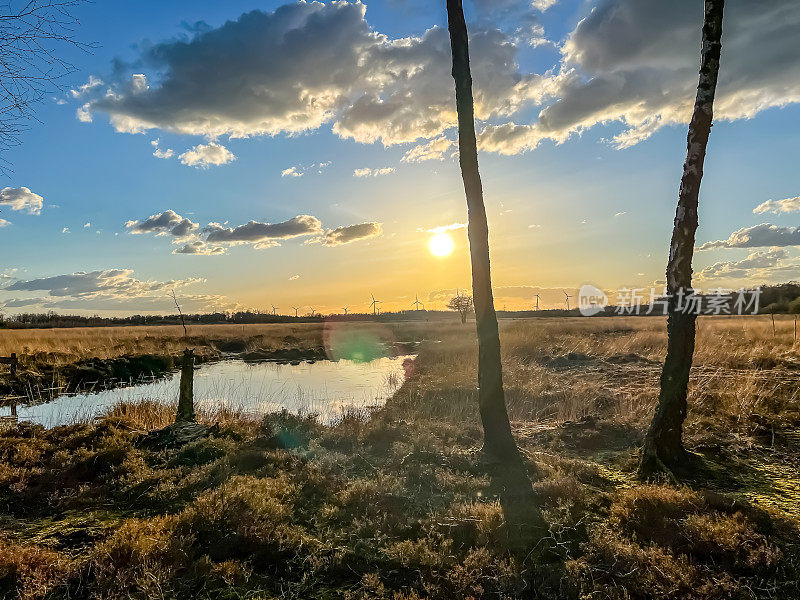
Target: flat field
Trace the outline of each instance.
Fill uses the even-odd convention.
[[[504,523],[501,491],[480,459],[481,433],[477,407],[475,323],[334,324],[191,327],[191,344],[209,348],[335,348],[348,338],[417,343],[417,357],[405,383],[382,410],[350,415],[327,428],[309,418],[277,414],[255,423],[235,414],[207,412],[200,419],[221,425],[215,434],[184,446],[154,450],[142,442],[146,431],[169,424],[174,407],[156,405],[118,406],[105,419],[50,430],[8,422],[0,436],[0,596],[28,598],[329,598],[407,600],[422,598],[796,598],[800,596],[800,349],[791,319],[762,317],[700,318],[685,433],[686,443],[704,465],[689,481],[644,483],[635,480],[638,450],[656,400],[666,340],[664,318],[527,319],[501,322],[505,389],[513,430],[526,458],[537,505],[547,526],[542,541],[521,551]],[[124,354],[178,352],[185,346],[180,327],[125,328],[0,332],[0,355],[13,351],[63,362]]]

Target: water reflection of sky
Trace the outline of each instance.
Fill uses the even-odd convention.
[[[295,365],[270,362],[246,363],[237,359],[203,365],[195,371],[194,386],[196,409],[226,408],[256,415],[285,409],[297,413],[317,413],[323,421],[331,422],[348,410],[366,408],[382,404],[396,389],[405,377],[404,363],[409,357],[381,358],[361,363],[348,360],[307,362]],[[85,395],[61,396],[48,403],[31,407],[19,406],[17,412],[20,420],[32,421],[50,427],[67,423],[91,420],[119,402],[137,403],[147,399],[173,404],[177,400],[179,375],[158,381]],[[1,407],[0,416],[9,416],[10,407]]]

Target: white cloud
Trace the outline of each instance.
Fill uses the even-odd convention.
[[[81,272],[29,280],[21,280],[13,283],[4,289],[10,292],[23,291],[46,291],[50,296],[59,297],[93,298],[102,296],[109,297],[140,297],[150,295],[155,292],[182,287],[202,282],[202,279],[192,278],[181,280],[172,280],[163,282],[153,281],[142,281],[133,277],[133,269],[110,269],[87,272]]]
[[[157,148],[153,153],[153,156],[160,159],[169,159],[174,155],[174,151],[171,149],[166,149],[162,150]]]
[[[99,78],[91,74],[86,83],[80,86],[76,89],[70,89],[69,94],[74,98],[78,98],[83,96],[87,94],[94,89],[98,87],[103,85],[103,81]]]
[[[368,168],[361,168],[353,170],[353,176],[357,178],[374,177],[382,176],[390,174],[395,172],[395,169],[391,167],[386,167],[382,168],[378,168],[374,169]]]
[[[8,206],[15,211],[25,211],[30,214],[39,215],[43,207],[43,198],[26,187],[15,188],[7,187],[0,190],[0,206]]]
[[[324,236],[318,241],[327,246],[337,246],[367,239],[379,237],[383,235],[382,223],[373,222],[359,224],[342,227],[326,231]]]
[[[532,0],[531,6],[536,9],[544,12],[556,4],[557,0]]]
[[[454,230],[465,229],[467,228],[467,223],[452,223],[452,224],[434,227],[425,231],[436,234]]]
[[[200,144],[186,151],[178,157],[182,164],[199,168],[206,169],[212,166],[217,166],[230,163],[236,159],[235,155],[224,146],[215,142],[211,142],[207,144]]]
[[[201,240],[194,240],[186,243],[180,247],[173,250],[173,254],[186,254],[210,256],[211,255],[220,255],[226,253],[226,248],[219,246],[212,246]]]
[[[81,122],[89,123],[93,122],[93,117],[91,111],[91,103],[87,103],[77,109],[76,110],[76,118]]]
[[[732,233],[728,239],[708,242],[701,245],[698,250],[707,250],[717,248],[739,248],[772,247],[800,246],[800,227],[780,227],[766,222],[755,226],[742,228]]]
[[[444,137],[440,137],[416,146],[407,151],[401,160],[402,162],[413,163],[431,160],[442,160],[446,152],[453,146],[453,142]]]
[[[301,177],[308,172],[319,174],[322,174],[326,169],[332,165],[332,161],[324,161],[317,163],[311,163],[310,165],[302,166],[293,166],[281,171],[281,177],[289,177],[296,178]]]
[[[234,245],[243,244],[253,244],[255,249],[259,249],[277,246],[281,240],[304,236],[315,235],[322,232],[321,222],[316,217],[308,215],[299,215],[291,219],[278,223],[267,223],[252,221],[246,224],[232,228],[226,227],[218,223],[211,223],[203,230],[206,242]]]
[[[285,169],[281,171],[281,177],[302,177],[303,173],[299,171],[297,166],[292,166],[292,167]]]
[[[0,219],[0,228],[2,228],[7,227],[11,225],[11,222],[4,219]]]
[[[83,225],[83,228],[90,228],[91,226],[91,222],[88,222]]]
[[[148,88],[147,80],[146,75],[142,74],[134,74],[131,76],[130,85],[131,91],[134,95],[139,94],[147,90]]]
[[[294,281],[299,279],[300,277],[300,275],[299,274],[295,274],[289,277],[289,281]]]
[[[775,213],[775,214],[782,213],[800,212],[800,196],[789,198],[776,201],[777,200],[768,200],[757,206],[753,211],[754,214]]]
[[[63,234],[67,234],[71,233],[70,228],[68,227],[63,227],[61,233]]]
[[[167,210],[161,213],[152,215],[143,221],[133,220],[126,222],[125,226],[131,234],[139,234],[152,233],[160,236],[171,235],[179,239],[184,239],[190,236],[199,228],[198,224],[193,222],[189,219],[183,217],[172,210]]]
[[[790,257],[786,251],[777,247],[766,250],[758,250],[751,253],[744,259],[736,261],[723,261],[715,263],[701,270],[697,275],[697,279],[701,281],[730,279],[739,280],[763,281],[796,276],[800,271],[800,264],[785,260]]]

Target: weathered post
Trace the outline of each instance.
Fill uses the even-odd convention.
[[[17,372],[18,361],[16,353],[12,353],[10,359],[11,359],[10,366],[10,371],[11,379],[13,380],[16,378]],[[16,400],[12,400],[10,408],[10,416],[15,419],[18,417],[17,412],[17,407]],[[12,388],[12,395],[15,394],[14,388]]]
[[[176,423],[187,422],[195,422],[195,415],[193,401],[193,384],[194,362],[194,355],[193,350],[187,348],[184,352],[181,373],[178,408],[176,418]]]

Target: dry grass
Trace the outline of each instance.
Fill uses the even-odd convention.
[[[105,359],[125,355],[153,354],[157,355],[178,354],[188,345],[181,326],[133,326],[123,327],[49,329],[0,330],[0,355],[8,356],[11,352],[33,356],[44,354],[50,355],[50,359],[64,363],[91,358]],[[224,350],[229,344],[242,350],[256,348],[274,349],[287,348],[312,348],[322,346],[322,325],[301,323],[289,325],[204,325],[190,326],[188,344],[201,350]]]
[[[125,402],[120,402],[108,410],[105,416],[111,419],[118,419],[125,422],[131,427],[140,431],[150,431],[163,428],[174,422],[177,410],[177,401],[144,400],[135,403]],[[195,417],[198,422],[211,425],[216,424],[251,431],[257,425],[257,421],[253,414],[242,409],[232,408],[228,406],[213,407],[205,406],[198,406],[195,411]]]
[[[202,414],[200,420],[223,423],[219,434],[179,448],[153,451],[139,445],[139,432],[169,423],[176,407],[166,404],[118,405],[105,420],[47,430],[20,424],[0,430],[0,501],[7,515],[0,522],[0,598],[215,598],[412,600],[465,598],[636,599],[800,598],[800,462],[795,435],[800,429],[799,373],[792,321],[779,321],[775,338],[769,318],[700,319],[696,364],[690,390],[687,442],[707,461],[707,471],[686,486],[640,485],[634,478],[638,445],[653,408],[665,339],[663,319],[534,319],[501,323],[506,390],[517,439],[540,475],[533,487],[548,528],[547,553],[516,554],[509,548],[499,499],[475,452],[482,439],[476,409],[476,351],[473,327],[449,324],[362,325],[358,335],[377,339],[422,340],[413,373],[393,399],[373,415],[349,415],[331,427],[287,414],[270,415],[260,424],[236,414]],[[281,344],[289,334],[313,344],[329,341],[322,327],[292,333],[271,325],[257,334]],[[210,339],[219,336],[214,325],[205,335]]]

